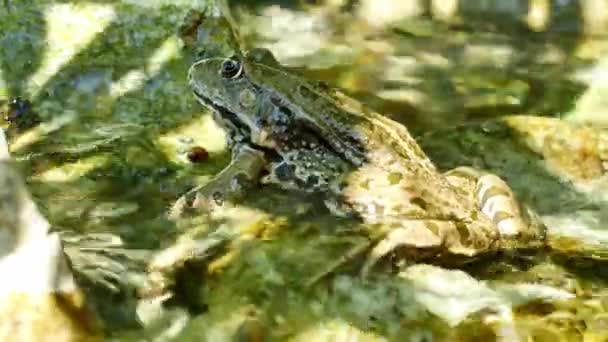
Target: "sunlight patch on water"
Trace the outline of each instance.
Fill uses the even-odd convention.
[[[1,68],[0,70],[0,97],[6,97],[8,94],[7,84],[3,74],[3,70]]]
[[[10,147],[11,152],[17,152],[24,149],[33,144],[43,139],[48,134],[57,130],[74,121],[76,117],[76,113],[72,111],[65,111],[64,113],[55,117],[50,120],[39,125],[17,136],[11,144]]]
[[[146,73],[141,69],[136,70],[132,70],[125,74],[122,78],[115,82],[113,82],[110,88],[110,97],[114,100],[124,95],[129,92],[134,91],[141,87],[147,78]]]
[[[573,238],[582,243],[586,243],[590,246],[597,246],[608,245],[608,232],[606,228],[608,224],[608,219],[599,212],[590,210],[580,210],[574,213],[542,216],[542,220],[550,229],[549,233],[554,236],[559,237],[568,237]]]
[[[107,154],[105,155],[97,155],[82,159],[72,163],[63,164],[59,167],[53,168],[38,175],[32,177],[35,181],[50,182],[68,182],[76,180],[95,169],[102,168],[111,161],[111,155]]]
[[[585,1],[582,1],[580,5],[581,12],[584,28],[584,32],[588,34],[592,34],[605,35],[608,28],[608,3],[604,0],[589,0]]]
[[[219,153],[226,150],[226,139],[224,130],[217,125],[210,115],[206,115],[199,119],[195,120],[185,125],[181,126],[162,135],[157,139],[157,144],[168,159],[173,162],[189,164],[185,153],[191,146],[201,146],[211,153]]]
[[[3,129],[0,129],[0,161],[5,160],[9,160],[10,156],[8,148],[8,143]]]
[[[541,32],[546,30],[550,23],[551,13],[551,2],[547,0],[534,0],[529,2],[528,14],[526,19],[529,28],[536,32]]]
[[[57,4],[49,6],[44,14],[47,25],[47,46],[41,67],[29,78],[27,87],[30,98],[35,98],[51,78],[79,52],[92,42],[95,36],[102,32],[116,16],[115,9],[111,5],[85,4]]]
[[[389,340],[372,332],[367,332],[362,330],[346,321],[338,318],[318,322],[307,329],[290,338],[290,341],[294,342],[315,341],[355,341],[378,342],[384,342]]]
[[[421,1],[403,1],[381,0],[376,0],[372,1],[363,1],[358,7],[358,15],[361,19],[367,21],[371,26],[380,27],[408,18],[417,17],[424,13],[424,7]]]
[[[440,20],[449,20],[455,17],[458,11],[459,5],[459,0],[443,0],[441,1],[432,1],[431,8],[432,13],[434,17]]]
[[[177,36],[168,37],[159,48],[155,50],[149,59],[145,67],[140,69],[130,71],[123,77],[119,80],[113,83],[110,87],[110,96],[113,100],[123,96],[127,93],[141,88],[145,81],[153,77],[158,74],[166,63],[179,56],[180,48],[180,41]]]
[[[608,58],[602,58],[593,66],[578,72],[574,75],[573,79],[579,82],[587,84],[588,88],[579,97],[576,101],[574,109],[567,117],[568,120],[575,122],[591,123],[600,127],[608,127],[608,115],[605,109],[608,104],[608,98],[605,96],[608,91]]]
[[[121,2],[125,3],[139,6],[149,8],[160,8],[164,6],[174,6],[183,7],[202,8],[206,5],[206,1],[202,0],[148,0],[144,1],[138,0],[124,0]]]

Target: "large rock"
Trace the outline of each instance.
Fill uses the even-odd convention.
[[[71,271],[69,262],[64,253],[61,240],[57,234],[49,233],[50,225],[38,210],[26,189],[21,177],[11,164],[4,132],[0,131],[0,275],[0,341],[91,341],[100,340],[98,325],[94,315],[86,307],[83,294],[76,283]]]

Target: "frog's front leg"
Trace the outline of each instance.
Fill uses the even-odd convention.
[[[175,219],[179,217],[188,210],[212,207],[212,206],[221,205],[225,202],[231,202],[238,201],[252,185],[256,184],[267,164],[264,153],[247,145],[238,145],[234,147],[232,160],[229,165],[222,170],[218,175],[209,182],[203,185],[194,188],[179,198],[170,210],[169,217]]]
[[[228,227],[207,234],[203,237],[194,237],[187,234],[173,245],[166,248],[153,257],[148,266],[148,276],[139,293],[146,297],[149,304],[157,305],[171,298],[179,280],[176,275],[187,268],[186,264],[197,264],[211,258],[235,237]],[[259,180],[262,172],[268,165],[263,152],[244,144],[237,144],[233,149],[232,161],[212,180],[206,184],[193,189],[179,198],[169,213],[171,219],[179,219],[185,211],[203,208],[211,209],[225,201],[234,202],[241,198],[249,188]]]

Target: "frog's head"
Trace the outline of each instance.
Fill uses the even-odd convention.
[[[244,66],[239,58],[234,57],[230,58],[208,58],[197,62],[189,69],[188,80],[196,99],[204,105],[214,109],[221,124],[240,131],[241,135],[246,135],[246,139],[252,136],[259,136],[258,125],[256,117],[260,107],[259,90],[249,79],[246,75]]]
[[[196,98],[204,105],[214,109],[217,121],[231,132],[238,132],[238,137],[261,147],[273,149],[291,140],[296,136],[300,139],[305,135],[313,135],[315,140],[326,143],[337,153],[344,156],[355,164],[360,164],[365,157],[360,144],[359,133],[352,129],[352,123],[358,116],[342,110],[331,101],[328,93],[318,89],[311,83],[300,77],[281,69],[276,61],[267,65],[268,56],[262,55],[261,61],[249,56],[241,58],[208,58],[195,63],[189,70],[188,79]]]

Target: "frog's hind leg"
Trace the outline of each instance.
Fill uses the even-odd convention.
[[[390,230],[380,235],[381,239],[374,246],[367,257],[361,270],[361,277],[365,279],[374,265],[378,263],[384,257],[398,250],[407,251],[412,251],[413,254],[399,259],[419,259],[439,254],[443,246],[448,245],[452,246],[456,250],[460,245],[459,254],[474,256],[475,250],[469,249],[465,246],[460,244],[457,229],[453,222],[428,219],[412,220],[402,220],[392,225],[388,224],[384,226]]]
[[[532,212],[526,208],[522,209],[509,185],[497,175],[470,167],[459,167],[449,171],[444,174],[447,180],[458,189],[463,189],[470,196],[474,197],[474,200],[481,212],[491,219],[499,231],[502,240],[506,242],[510,240],[519,240],[520,241],[538,237],[539,233],[539,222],[531,217]]]

